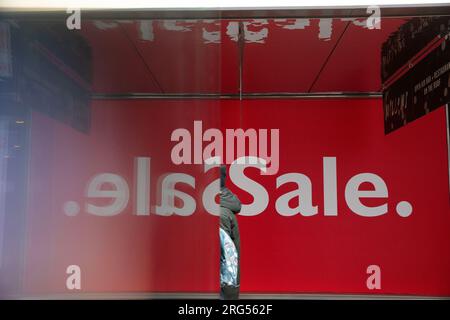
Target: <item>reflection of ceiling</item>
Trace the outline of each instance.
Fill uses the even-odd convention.
[[[239,76],[240,62],[238,46],[239,22],[231,20],[147,20],[133,21],[94,20],[83,23],[81,32],[88,40],[93,49],[94,93],[216,93],[233,94],[239,92]],[[382,42],[406,20],[398,18],[382,18],[381,29],[368,29],[364,19],[323,19],[264,19],[243,21],[244,41],[242,64],[242,88],[245,93],[267,93],[350,92],[372,92],[380,90],[380,53]]]

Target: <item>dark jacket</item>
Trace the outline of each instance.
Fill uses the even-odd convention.
[[[235,245],[238,255],[238,262],[240,261],[240,237],[238,225],[236,215],[241,209],[241,203],[237,197],[226,187],[221,187],[220,202],[220,226],[230,237],[233,241]],[[238,269],[238,279],[237,283],[240,284],[240,266]],[[238,263],[238,267],[241,264]]]

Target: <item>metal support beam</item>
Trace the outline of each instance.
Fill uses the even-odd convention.
[[[190,94],[186,93],[175,94],[143,93],[96,93],[92,95],[92,99],[97,100],[109,100],[132,99],[153,99],[157,100],[172,99],[219,99],[223,100],[256,99],[364,99],[371,98],[380,99],[382,98],[382,94],[378,92],[333,92],[301,93],[269,92],[267,93],[244,93],[240,94],[200,93],[194,93]]]

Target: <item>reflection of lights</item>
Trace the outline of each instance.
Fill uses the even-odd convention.
[[[5,155],[4,158],[7,159],[11,157],[9,155]]]
[[[16,122],[15,120],[16,124],[23,124],[26,122],[23,120],[16,120]]]
[[[15,145],[13,146],[15,149],[19,149],[20,147],[20,145]]]

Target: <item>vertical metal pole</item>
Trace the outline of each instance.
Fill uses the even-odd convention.
[[[239,69],[239,89],[240,111],[240,115],[239,124],[242,129],[243,121],[243,115],[242,117],[243,111],[242,105],[243,95],[243,59],[244,55],[245,35],[243,23],[242,21],[239,21],[238,36],[238,47]]]

